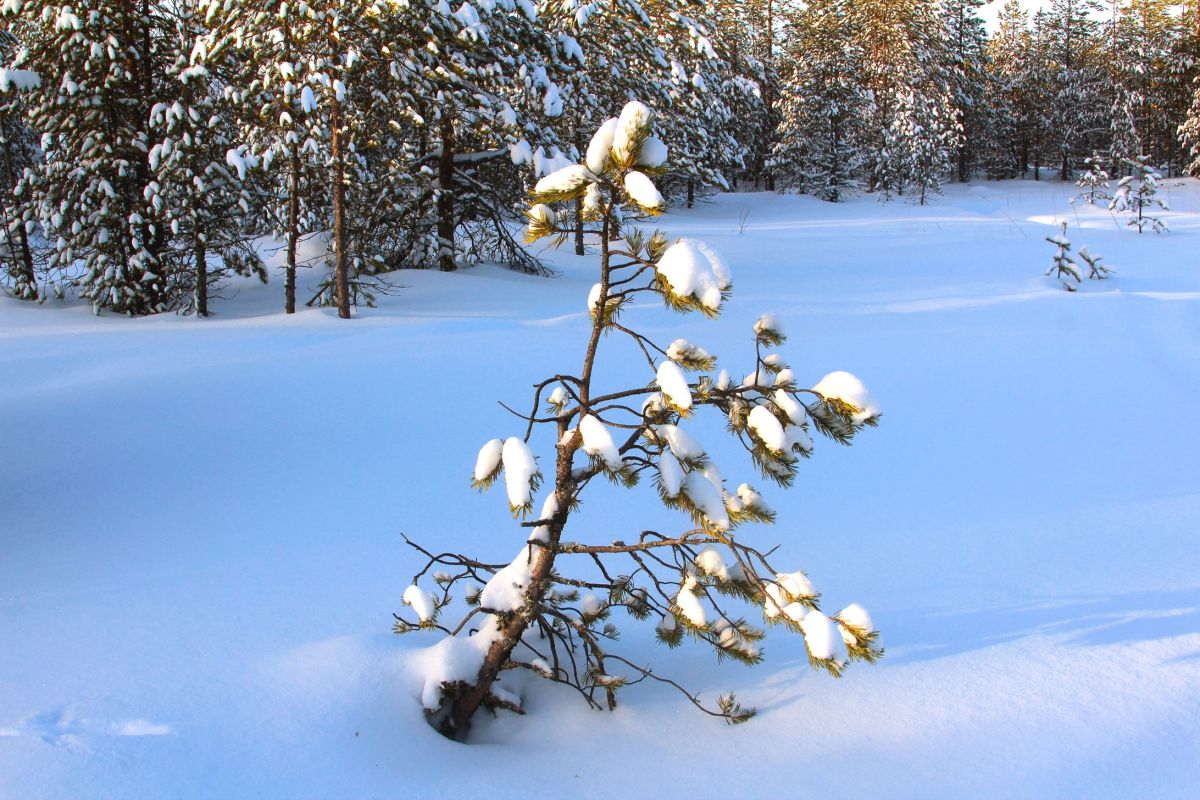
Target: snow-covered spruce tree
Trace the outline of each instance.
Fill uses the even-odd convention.
[[[1022,177],[1027,171],[1036,136],[1035,121],[1037,113],[1038,95],[1032,54],[1028,15],[1018,0],[1006,0],[999,14],[997,29],[986,45],[990,70],[986,98],[987,110],[992,119],[987,133],[985,159],[989,177],[997,179]]]
[[[318,32],[313,20],[294,2],[249,0],[198,0],[198,6],[208,23],[208,30],[192,53],[192,61],[215,77],[223,87],[222,104],[237,126],[243,150],[238,154],[245,166],[256,166],[242,181],[253,185],[258,196],[251,231],[277,238],[285,244],[284,305],[286,313],[295,313],[298,267],[301,238],[321,228],[329,213],[328,188],[315,153],[320,151],[320,132],[311,129],[305,107],[305,64],[312,63],[310,48]]]
[[[962,132],[956,154],[956,175],[959,182],[968,182],[986,144],[988,117],[985,104],[988,66],[985,24],[978,11],[989,0],[941,0],[940,15],[946,27],[946,51],[950,58],[949,71],[956,118]]]
[[[245,145],[235,146],[238,131],[226,105],[222,104],[208,69],[201,64],[191,65],[189,55],[201,34],[195,12],[183,6],[175,18],[176,59],[165,71],[178,88],[175,101],[158,103],[150,110],[151,146],[149,162],[154,175],[154,208],[169,232],[159,257],[171,277],[183,309],[208,317],[209,288],[217,286],[228,274],[255,275],[265,283],[267,274],[253,244],[252,195],[244,183],[246,171],[258,161],[247,153]]]
[[[76,278],[81,297],[91,302],[96,313],[105,308],[132,315],[158,312],[173,307],[177,300],[160,258],[166,240],[154,201],[156,187],[149,161],[149,110],[171,90],[162,80],[164,63],[172,59],[163,6],[138,0],[81,0],[68,6],[41,0],[5,3],[0,9],[21,27],[23,47],[16,66],[35,69],[41,77],[41,85],[26,95],[29,125],[41,134],[45,161],[35,170],[26,172],[17,188],[37,204],[39,221],[55,247],[47,267],[71,275],[82,261],[82,274]]]
[[[866,88],[855,79],[862,69],[862,54],[853,37],[847,0],[817,0],[785,13],[787,35],[783,52],[788,56],[781,77],[784,89],[777,106],[780,122],[770,164],[782,187],[803,191],[832,202],[840,201],[846,191],[858,188],[860,171],[864,161],[864,121],[871,104]]]
[[[39,300],[37,263],[42,260],[35,256],[36,247],[30,235],[35,228],[34,209],[27,195],[17,191],[18,183],[28,170],[36,169],[40,156],[35,134],[26,123],[21,94],[40,86],[40,79],[37,73],[27,70],[11,70],[0,66],[0,290],[18,299]],[[6,31],[0,31],[0,64],[6,67],[17,49],[17,40]]]
[[[1178,156],[1177,128],[1184,107],[1179,101],[1177,78],[1183,65],[1172,58],[1173,45],[1180,37],[1180,25],[1184,16],[1175,12],[1178,5],[1167,0],[1128,0],[1114,6],[1102,58],[1107,69],[1110,84],[1125,96],[1131,123],[1121,122],[1136,131],[1140,145],[1128,147],[1118,156],[1132,158],[1145,153],[1168,169]],[[1124,97],[1114,95],[1114,106]],[[1193,62],[1197,51],[1193,50]]]
[[[750,146],[759,135],[755,127],[763,124],[768,116],[763,96],[768,80],[761,65],[736,59],[714,35],[725,14],[721,4],[679,1],[677,11],[646,5],[670,68],[670,76],[666,84],[669,100],[662,113],[664,142],[676,156],[658,183],[667,198],[685,193],[690,208],[700,187],[729,188],[728,177],[744,170],[751,155]],[[734,67],[757,69],[749,74],[734,74]]]
[[[1125,163],[1131,174],[1119,180],[1108,209],[1116,212],[1128,214],[1127,226],[1136,228],[1139,235],[1148,224],[1155,233],[1167,232],[1168,228],[1167,223],[1150,212],[1156,207],[1165,210],[1169,210],[1167,204],[1156,196],[1160,174],[1150,163],[1150,155],[1143,155],[1135,159],[1126,159]]]
[[[777,107],[784,96],[780,82],[779,35],[778,22],[785,7],[775,0],[745,0],[737,3],[709,3],[704,5],[711,18],[713,46],[726,63],[717,94],[731,110],[735,138],[745,150],[745,165],[740,171],[725,175],[736,185],[740,175],[754,186],[763,185],[775,188],[775,175],[769,163],[780,115]]]
[[[1111,107],[1109,127],[1109,162],[1112,174],[1120,178],[1125,160],[1135,158],[1143,153],[1143,149],[1133,108],[1137,105],[1136,98],[1123,85],[1117,84],[1112,89],[1115,98]]]
[[[487,3],[464,3],[451,13],[443,3],[426,3],[423,12],[413,6],[389,16],[390,27],[411,25],[414,14],[426,14],[415,38],[424,40],[401,63],[412,66],[436,52],[436,59],[405,75],[404,104],[411,112],[398,129],[408,130],[415,149],[411,162],[400,165],[411,178],[395,215],[410,230],[407,241],[402,230],[389,256],[400,266],[427,266],[427,260],[443,271],[453,271],[461,264],[491,261],[528,274],[548,274],[548,270],[525,250],[510,229],[527,187],[521,165],[532,159],[536,148],[555,148],[559,143],[552,126],[563,114],[564,104],[559,81],[573,66],[568,55],[578,49],[552,37],[533,3],[500,0]],[[415,39],[398,31],[388,37],[392,43]]]
[[[615,611],[655,621],[659,640],[674,647],[686,636],[713,646],[718,655],[750,664],[760,661],[763,632],[735,611],[747,603],[760,609],[765,621],[803,633],[812,665],[838,675],[850,660],[874,661],[882,654],[870,616],[857,604],[829,617],[818,609],[818,594],[803,572],[774,569],[763,551],[739,540],[737,526],[775,518],[761,495],[747,483],[730,492],[704,448],[685,428],[701,408],[712,408],[723,418],[764,478],[786,487],[794,480],[800,459],[812,453],[814,431],[843,444],[878,419],[878,409],[857,377],[838,371],[805,390],[775,348],[785,341],[778,322],[767,314],[754,327],[756,359],[743,380],[713,374],[716,356],[683,339],[665,346],[621,323],[621,312],[639,296],[658,296],[670,309],[715,317],[732,285],[725,264],[704,243],[625,229],[623,240],[611,239],[614,217],[620,207],[646,215],[657,215],[665,204],[652,179],[663,172],[667,149],[653,134],[649,109],[633,101],[594,134],[581,164],[567,166],[538,182],[529,211],[528,240],[552,237],[564,242],[572,231],[552,206],[566,209],[582,197],[592,234],[600,243],[600,278],[587,298],[592,321],[582,364],[576,374],[558,373],[536,384],[530,414],[520,415],[525,433],[490,441],[480,450],[472,478],[481,490],[503,477],[509,511],[521,519],[528,538],[511,564],[488,563],[466,555],[417,549],[429,558],[403,595],[416,618],[396,615],[396,632],[436,628],[448,634],[430,653],[421,702],[432,725],[449,738],[465,739],[478,708],[521,710],[521,699],[499,681],[505,671],[518,668],[577,689],[591,707],[613,706],[620,687],[647,679],[669,683],[708,713],[739,723],[753,714],[726,694],[711,708],[682,686],[615,652]],[[644,530],[635,540],[590,544],[566,539],[568,521],[591,481],[602,477],[632,487],[644,473],[652,476],[663,504],[687,513],[694,526],[677,536]],[[628,336],[644,355],[648,383],[622,388],[601,388],[596,357],[606,334]],[[535,507],[542,474],[531,447],[536,430],[555,448],[549,490]],[[460,588],[469,608],[458,623],[442,625]]]
[[[1071,181],[1073,165],[1092,149],[1091,143],[1107,121],[1109,104],[1105,97],[1106,79],[1095,58],[1098,24],[1093,17],[1098,10],[1097,0],[1053,0],[1045,18],[1050,72],[1049,81],[1052,93],[1049,105],[1049,131],[1057,148],[1060,180]]]
[[[955,117],[945,30],[932,3],[909,0],[868,0],[850,4],[856,40],[863,55],[863,70],[857,81],[869,90],[873,101],[866,131],[875,139],[866,144],[870,189],[882,192],[885,198],[894,193],[903,194],[912,184],[922,202],[929,191],[936,191],[958,148],[962,131]]]

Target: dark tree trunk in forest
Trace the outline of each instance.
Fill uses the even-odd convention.
[[[455,258],[454,179],[454,127],[451,118],[447,116],[442,119],[440,131],[441,147],[438,163],[437,234],[439,246],[438,251],[439,267],[441,271],[455,271],[457,266]]]
[[[208,280],[206,247],[204,241],[204,232],[202,228],[197,228],[194,235],[195,280],[196,284],[195,292],[196,312],[197,316],[208,317],[207,284]]]
[[[693,208],[695,197],[695,187],[693,179],[689,178],[687,184],[687,208]]]
[[[335,98],[331,98],[331,152],[333,164],[332,198],[333,202],[333,235],[335,251],[335,290],[339,318],[350,319],[351,313],[349,282],[349,262],[347,250],[346,222],[345,217],[345,158],[342,125],[341,103]]]
[[[299,184],[300,162],[298,145],[295,141],[290,145],[289,168],[289,192],[287,242],[287,258],[285,276],[285,310],[289,315],[296,312],[297,255],[299,232]]]
[[[294,314],[296,310],[296,288],[297,252],[299,233],[299,184],[300,166],[299,145],[298,141],[291,141],[289,148],[288,185],[287,261],[285,271],[285,313]],[[290,21],[285,11],[284,26],[284,59],[290,63],[292,42]]]

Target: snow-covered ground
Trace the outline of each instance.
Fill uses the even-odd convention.
[[[624,624],[623,651],[712,696],[729,688],[761,715],[735,728],[701,715],[668,687],[631,686],[615,714],[588,712],[570,690],[535,681],[524,688],[528,715],[481,720],[470,747],[443,740],[422,721],[414,659],[435,635],[391,635],[391,616],[419,563],[399,535],[505,562],[524,541],[497,492],[476,496],[467,485],[481,443],[522,431],[495,401],[525,406],[534,380],[579,365],[595,259],[552,254],[563,276],[549,281],[487,268],[402,274],[407,289],[349,324],[320,309],[282,316],[280,283],[229,291],[211,320],[93,318],[83,306],[0,304],[0,798],[239,798],[776,796],[803,797],[1184,797],[1200,793],[1200,183],[1168,180],[1170,235],[1136,235],[1100,209],[1070,207],[1074,188],[1053,182],[955,186],[927,207],[862,198],[837,206],[802,197],[736,194],[661,219],[668,232],[707,240],[733,267],[734,298],[717,323],[647,307],[626,317],[666,342],[683,335],[736,366],[750,359],[750,327],[762,310],[775,311],[791,334],[785,352],[802,383],[843,368],[863,377],[884,408],[883,422],[848,450],[822,441],[793,490],[768,492],[780,524],[743,530],[759,544],[782,543],[777,562],[806,568],[832,609],[861,601],[881,627],[888,656],[877,666],[855,665],[840,682],[807,668],[801,638],[773,630],[761,667],[718,664],[706,648],[661,649],[648,628]],[[572,521],[575,540],[603,540],[685,524],[659,506],[649,486],[629,491],[603,486]],[[1042,276],[1055,249],[1043,240],[1065,218],[1072,243],[1103,254],[1118,274],[1070,295]],[[715,428],[706,440],[733,484],[753,475]],[[600,373],[616,382],[647,379],[631,365],[605,360]]]

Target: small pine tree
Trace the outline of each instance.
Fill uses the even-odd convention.
[[[1106,278],[1115,270],[1101,263],[1103,256],[1091,253],[1086,246],[1079,248],[1078,254],[1083,261],[1087,264],[1089,271],[1088,278],[1101,280]]]
[[[754,326],[755,363],[744,379],[735,381],[724,371],[713,377],[717,357],[683,339],[664,346],[621,322],[621,314],[639,295],[657,295],[669,309],[717,317],[732,285],[726,265],[703,243],[623,228],[621,239],[612,235],[617,212],[653,217],[665,208],[654,178],[666,172],[667,146],[654,135],[649,108],[633,101],[594,134],[582,163],[565,166],[537,182],[529,211],[528,241],[550,237],[561,245],[574,231],[569,210],[579,201],[600,249],[600,278],[588,296],[591,324],[585,357],[577,375],[558,374],[536,384],[530,414],[520,415],[526,435],[488,441],[479,453],[473,474],[475,488],[486,489],[503,475],[509,510],[523,521],[526,541],[514,561],[501,567],[460,554],[437,554],[414,545],[428,560],[403,595],[417,619],[396,616],[397,633],[437,627],[451,636],[437,646],[447,658],[431,660],[422,699],[430,723],[446,736],[464,740],[478,708],[521,710],[521,699],[500,682],[507,670],[518,668],[577,689],[592,708],[614,707],[621,687],[650,678],[677,687],[704,712],[737,724],[754,714],[727,694],[708,707],[697,695],[612,650],[619,633],[613,613],[655,620],[658,640],[676,647],[685,635],[712,646],[718,655],[749,664],[760,662],[763,631],[735,613],[729,601],[748,602],[761,610],[765,622],[803,633],[812,665],[838,676],[850,660],[874,661],[882,655],[871,618],[856,604],[831,617],[819,611],[819,596],[803,572],[782,572],[769,565],[768,554],[741,541],[734,530],[743,523],[772,521],[775,513],[748,483],[728,491],[716,466],[685,427],[702,407],[718,410],[764,478],[786,487],[794,481],[800,460],[812,453],[814,431],[844,444],[879,417],[878,409],[858,379],[842,371],[827,376],[810,389],[802,387],[775,349],[785,338],[777,321],[767,314]],[[679,536],[644,530],[635,541],[570,542],[563,535],[586,487],[599,477],[630,488],[644,475],[652,476],[662,503],[689,516],[691,528]],[[628,336],[644,355],[649,381],[611,391],[601,390],[594,368],[605,334]],[[542,474],[529,443],[535,430],[546,428],[555,453],[551,490],[533,513]],[[451,629],[437,623],[460,587],[468,605],[461,623]],[[451,570],[433,572],[434,592],[417,584],[437,566]],[[592,565],[600,565],[602,580],[589,576]]]
[[[1053,263],[1046,273],[1047,277],[1052,275],[1061,282],[1063,289],[1070,292],[1077,291],[1077,286],[1070,285],[1069,280],[1074,280],[1076,284],[1082,284],[1082,276],[1078,265],[1070,256],[1071,243],[1066,236],[1067,223],[1062,221],[1060,233],[1053,236],[1045,237],[1048,242],[1055,245],[1057,250],[1053,258]]]
[[[1106,157],[1098,152],[1095,152],[1085,160],[1086,170],[1076,182],[1076,186],[1086,190],[1074,199],[1085,198],[1089,204],[1094,205],[1097,199],[1110,200],[1111,196],[1107,192],[1110,176],[1104,168]]]
[[[1160,173],[1149,163],[1150,156],[1144,155],[1134,159],[1126,159],[1125,163],[1132,173],[1120,180],[1108,208],[1119,213],[1128,213],[1127,226],[1136,228],[1140,235],[1148,224],[1157,234],[1168,231],[1167,223],[1148,212],[1156,207],[1169,211],[1167,204],[1156,197]]]

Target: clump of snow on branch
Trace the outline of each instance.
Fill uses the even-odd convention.
[[[748,425],[752,435],[772,452],[780,454],[785,453],[788,449],[788,439],[780,422],[765,405],[754,406],[749,415]]]
[[[800,624],[811,657],[816,660],[842,664],[848,660],[846,645],[836,624],[821,612],[815,610],[807,613]]]
[[[866,634],[874,633],[876,629],[873,621],[867,610],[857,603],[853,603],[837,613],[834,618],[844,625]]]
[[[683,486],[683,491],[694,506],[711,526],[720,531],[730,530],[731,524],[723,498],[721,489],[701,471],[693,470],[686,475]]]
[[[589,144],[586,155],[585,162],[587,169],[596,175],[602,174],[607,166],[618,124],[618,119],[614,117],[607,120],[602,124],[593,136]]]
[[[562,194],[574,192],[584,186],[594,177],[584,165],[570,164],[547,175],[539,180],[535,186],[535,191],[540,194]]]
[[[580,420],[579,429],[583,442],[583,449],[589,455],[601,461],[609,471],[614,472],[619,471],[623,463],[617,447],[609,430],[595,415],[587,414]]]
[[[682,584],[674,600],[675,605],[686,621],[696,628],[703,628],[707,623],[707,615],[703,605],[695,593],[698,585],[695,577],[689,575]]]
[[[631,200],[643,210],[653,213],[661,211],[665,206],[665,200],[651,179],[643,173],[634,171],[626,174],[624,181],[624,187]]]
[[[857,410],[851,416],[856,424],[878,416],[880,412],[879,406],[861,380],[849,372],[835,371],[825,376],[811,389],[828,400],[837,400]]]
[[[632,101],[625,105],[618,119],[613,139],[612,152],[618,162],[628,161],[634,156],[639,143],[638,138],[640,133],[647,129],[651,115],[650,111],[642,102]]]
[[[666,498],[675,498],[679,496],[685,476],[684,471],[678,459],[669,451],[664,451],[661,455],[659,461],[659,485]]]
[[[495,479],[501,467],[501,461],[504,444],[502,440],[497,438],[489,441],[482,447],[478,453],[473,473],[473,483],[478,487],[490,485],[491,481]]]
[[[484,587],[479,596],[479,606],[490,611],[505,612],[517,611],[524,604],[523,593],[530,581],[533,562],[536,554],[535,545],[526,545],[508,565],[496,572]]]
[[[415,585],[411,585],[404,590],[403,601],[406,605],[411,606],[421,622],[428,622],[434,619],[436,615],[436,603],[432,594]]]
[[[656,438],[665,440],[672,453],[682,462],[686,463],[699,461],[703,459],[705,454],[703,448],[696,439],[676,425],[664,424],[652,429]]]
[[[666,402],[674,409],[685,414],[690,411],[693,401],[691,390],[680,366],[671,360],[665,360],[657,367],[656,382]]]
[[[655,266],[659,276],[666,281],[671,295],[682,300],[693,299],[712,312],[718,311],[722,300],[722,291],[729,287],[729,278],[727,270],[722,269],[723,275],[719,277],[714,267],[714,263],[707,253],[692,240],[680,239],[666,250]]]
[[[669,155],[668,148],[659,138],[651,136],[644,142],[636,164],[639,166],[653,169],[662,166],[667,162]]]
[[[520,438],[511,437],[504,441],[502,452],[502,459],[506,486],[510,508],[514,512],[526,510],[531,506],[532,496],[539,473],[533,453]]]

